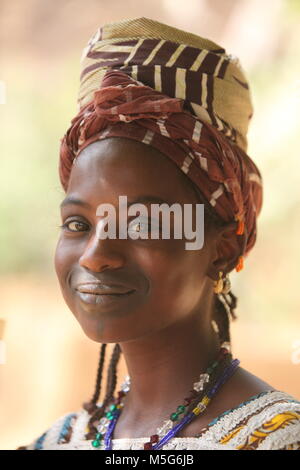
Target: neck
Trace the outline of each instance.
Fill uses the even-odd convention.
[[[149,336],[130,342],[120,344],[131,380],[130,389],[125,399],[126,403],[125,407],[135,419],[150,416],[154,412],[156,416],[161,412],[164,416],[168,407],[171,411],[184,401],[193,387],[194,382],[198,382],[200,374],[204,372],[215,359],[220,348],[219,338],[212,328],[207,315],[206,318],[196,315],[190,317],[182,322],[172,325]]]

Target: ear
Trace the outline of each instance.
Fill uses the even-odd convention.
[[[237,223],[238,222],[234,221],[216,229],[215,240],[215,244],[212,258],[207,274],[211,279],[215,280],[219,280],[219,271],[223,271],[224,273],[228,273],[234,269],[238,261],[238,259],[241,253],[241,247],[238,240],[239,235],[236,234],[237,227]]]

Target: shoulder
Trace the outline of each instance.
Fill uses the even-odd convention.
[[[56,448],[60,446],[64,447],[77,439],[82,439],[85,433],[88,420],[90,415],[82,408],[74,412],[70,412],[63,415],[53,422],[52,425],[30,443],[26,445],[22,445],[14,450],[48,450]]]
[[[285,392],[274,389],[256,394],[248,400],[235,407],[224,412],[209,424],[204,435],[206,439],[211,439],[227,448],[239,450],[263,450],[300,449],[300,402],[294,397]]]

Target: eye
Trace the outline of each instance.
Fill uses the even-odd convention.
[[[85,223],[79,220],[74,219],[69,221],[68,221],[61,225],[60,228],[65,229],[68,231],[73,232],[80,232],[85,231],[88,227],[89,226]]]
[[[131,222],[129,223],[128,230],[129,232],[140,233],[144,233],[148,232],[151,233],[151,226],[152,224],[152,229],[159,232],[159,227],[154,220],[149,219],[137,218]]]
[[[139,221],[138,222],[134,222],[129,224],[129,226],[128,230],[130,231],[137,232],[141,232],[143,227],[143,231],[148,231],[148,225],[147,223],[143,223]]]

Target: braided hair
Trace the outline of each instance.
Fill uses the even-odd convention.
[[[94,393],[90,401],[83,404],[83,408],[91,415],[87,425],[88,430],[85,436],[86,440],[94,439],[97,432],[98,421],[104,416],[107,405],[113,400],[117,381],[117,368],[121,353],[121,349],[118,343],[115,344],[107,371],[107,380],[105,396],[101,406],[97,405],[100,396],[104,362],[107,344],[103,343],[101,346],[95,388]],[[220,343],[231,341],[230,332],[230,316],[233,320],[237,319],[235,312],[237,305],[237,298],[231,291],[227,294],[220,293],[215,295],[215,301],[213,318],[217,324]],[[216,213],[206,204],[204,204],[204,213],[209,224],[213,224],[217,226],[225,224]],[[202,197],[196,185],[195,188],[201,202],[203,202]]]

